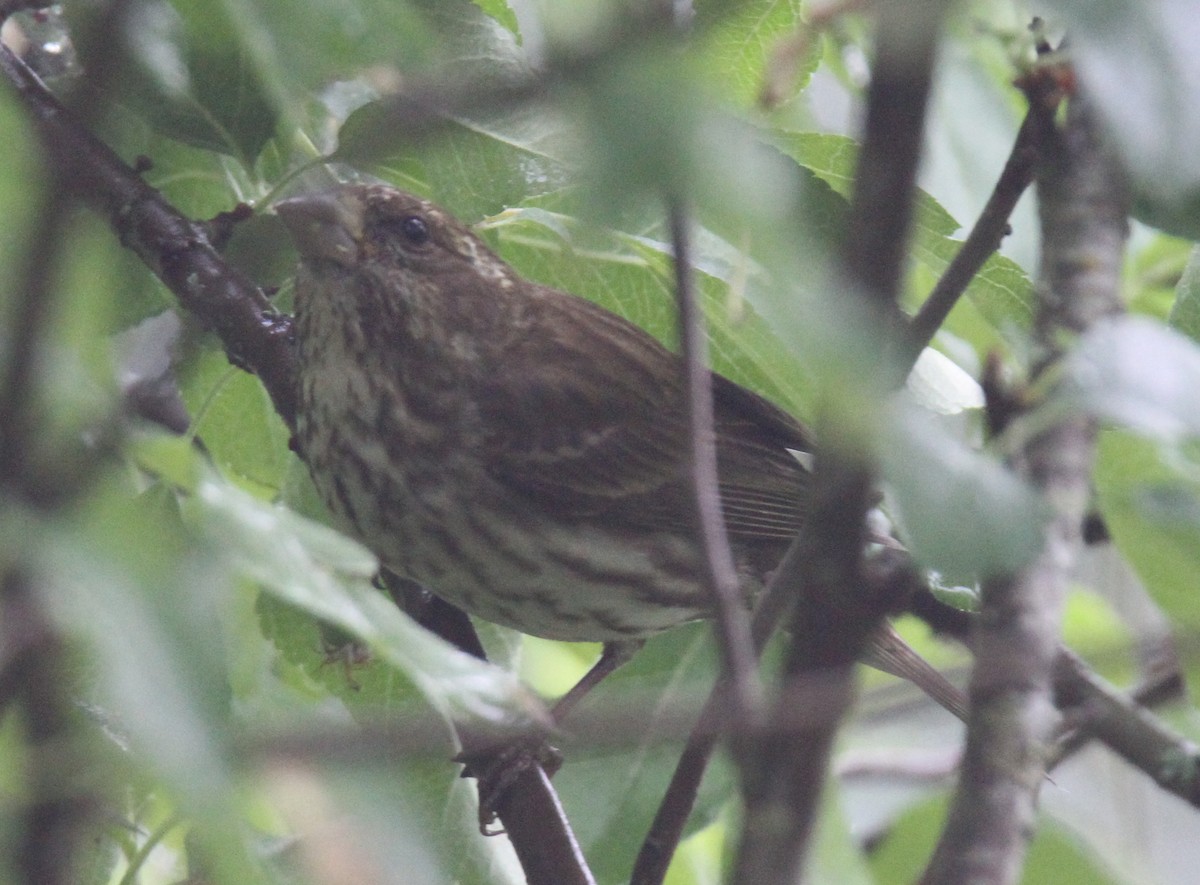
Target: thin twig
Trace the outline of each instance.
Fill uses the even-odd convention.
[[[707,341],[703,314],[695,293],[687,212],[678,200],[672,200],[667,211],[674,256],[679,329],[686,384],[686,410],[689,428],[689,469],[693,501],[707,588],[714,604],[716,633],[724,664],[725,681],[735,722],[743,729],[751,729],[762,712],[763,690],[758,678],[749,614],[744,606],[742,592],[728,538],[720,500],[711,379],[707,363]]]
[[[724,686],[718,683],[712,690],[692,730],[637,857],[631,875],[631,885],[661,885],[694,805],[703,776],[716,746],[720,720],[727,709],[723,699],[726,693]],[[754,654],[758,657],[782,620],[794,596],[791,579],[805,548],[803,532],[792,542],[768,584],[755,610],[751,626]]]
[[[922,351],[931,341],[971,282],[1008,233],[1008,221],[1018,202],[1033,180],[1039,158],[1038,151],[1041,135],[1051,124],[1064,95],[1054,68],[1033,70],[1022,82],[1030,106],[1016,137],[1012,150],[990,196],[974,226],[938,282],[909,324],[906,359],[901,363],[906,374]]]
[[[1008,221],[1020,198],[1033,180],[1037,157],[1034,133],[1045,125],[1037,117],[1053,119],[1053,110],[1038,103],[1031,106],[1019,131],[1007,162],[985,206],[972,229],[930,294],[909,324],[907,352],[903,367],[910,369],[923,349],[929,344],[971,282],[991,255],[997,251],[1009,228]]]

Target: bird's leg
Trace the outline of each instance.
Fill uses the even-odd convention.
[[[625,640],[605,643],[600,658],[576,684],[553,705],[550,716],[557,727],[580,700],[609,675],[626,663],[644,646],[644,640]]]
[[[562,755],[548,741],[545,733],[539,732],[516,740],[499,749],[493,748],[483,751],[463,751],[456,760],[465,763],[462,777],[475,777],[478,781],[480,831],[485,835],[497,835],[504,831],[491,829],[505,794],[522,774],[534,765],[540,765],[551,778],[562,764]],[[605,643],[600,658],[576,684],[554,704],[550,712],[552,726],[557,727],[575,706],[595,687],[618,668],[629,661],[644,644],[641,639]]]

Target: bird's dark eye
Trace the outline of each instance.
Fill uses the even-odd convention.
[[[407,216],[400,221],[399,228],[404,237],[413,245],[421,245],[429,241],[431,237],[428,225],[424,219],[419,216]]]

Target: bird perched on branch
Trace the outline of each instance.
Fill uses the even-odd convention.
[[[356,183],[275,204],[302,256],[295,287],[300,389],[296,442],[328,507],[390,568],[478,617],[544,638],[606,643],[606,652],[586,689],[648,636],[713,613],[693,522],[682,360],[642,329],[589,301],[524,279],[465,226],[433,204],[386,185]],[[809,472],[795,453],[810,451],[810,438],[798,421],[762,397],[715,373],[712,378],[720,500],[735,562],[749,604],[805,521]],[[944,700],[957,691],[887,629],[874,642],[872,655]]]

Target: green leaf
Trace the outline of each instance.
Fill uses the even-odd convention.
[[[201,483],[190,507],[200,524],[241,575],[254,581],[278,599],[350,634],[418,687],[427,701],[448,720],[518,724],[537,707],[512,675],[457,650],[411,620],[368,582],[376,567],[373,555],[341,534],[279,507],[264,503],[229,485],[209,480]]]
[[[862,848],[860,834],[853,833],[844,808],[841,785],[833,781],[822,786],[820,802],[820,814],[814,835],[806,880],[813,882],[836,882],[840,885],[874,885],[866,855]]]
[[[644,203],[649,196],[657,200],[663,194],[688,194],[692,182],[701,181],[706,164],[704,131],[712,120],[705,94],[696,88],[696,75],[701,69],[699,62],[690,59],[692,68],[685,68],[665,44],[656,41],[607,59],[605,64],[572,81],[565,105],[580,128],[580,159],[588,167],[595,200],[613,212],[624,205]]]
[[[917,559],[952,580],[968,582],[976,575],[983,578],[1012,573],[1027,564],[1041,549],[1048,510],[1034,491],[997,460],[968,448],[937,423],[931,414],[901,400],[890,411],[890,428],[879,437],[887,442],[879,447],[878,455],[905,534]]]
[[[275,102],[265,86],[254,45],[224,3],[201,0],[137,0],[124,16],[124,30],[119,36],[128,47],[127,64],[121,72],[123,95],[157,130],[183,142],[230,155],[249,165],[276,129],[277,113]],[[104,30],[93,17],[98,11],[80,3],[71,5],[75,15],[74,33],[80,35],[79,49],[85,65],[101,65],[111,47],[95,45],[90,38]]]
[[[323,102],[336,105],[340,99],[325,90],[335,82],[347,82],[372,72],[379,76],[398,69],[409,71],[438,57],[436,34],[417,3],[400,0],[327,0],[300,3],[271,0],[241,0],[233,8],[243,34],[258,41],[258,50],[272,87],[288,95],[296,112],[317,97]],[[468,4],[449,0],[442,5],[455,7]]]
[[[704,61],[704,69],[712,73],[711,79],[739,105],[753,105],[762,89],[768,59],[779,42],[805,26],[802,18],[803,4],[797,0],[751,0],[733,6],[720,2],[700,2],[696,4],[696,29],[700,33],[699,46],[694,50]],[[802,63],[795,89],[802,89],[819,60],[819,41],[814,40],[814,45]]]
[[[1034,300],[1031,281],[1016,263],[1001,255],[993,254],[968,287],[966,294],[995,327],[1003,332],[1031,328],[1034,311]],[[780,149],[824,180],[839,193],[849,198],[852,193],[858,146],[853,140],[845,136],[815,133],[780,132],[772,137]],[[932,196],[920,190],[916,200],[911,255],[936,274],[944,272],[962,244],[951,237],[961,226]]]
[[[61,292],[76,302],[63,325],[77,329],[80,337],[74,346],[81,347],[98,334],[125,330],[172,307],[171,295],[134,254],[120,245],[107,224],[93,216],[81,216],[67,233],[70,242]],[[91,305],[88,310],[82,310],[84,299]],[[95,350],[94,340],[90,349]]]
[[[193,491],[200,478],[203,466],[198,450],[193,441],[185,437],[154,430],[145,430],[132,436],[128,444],[128,454],[140,468],[159,478],[171,487],[188,492]]]
[[[531,198],[561,189],[570,179],[560,156],[570,150],[561,134],[543,116],[524,110],[448,122],[438,136],[416,146],[397,137],[395,119],[386,102],[374,102],[355,111],[341,128],[337,157],[366,164],[382,177],[411,190],[414,171],[421,178],[420,189],[460,218],[469,219],[492,215]]]
[[[232,477],[264,497],[274,496],[280,488],[288,466],[294,457],[287,448],[290,435],[258,379],[229,365],[223,353],[209,348],[196,351],[180,372],[181,392],[193,420],[193,432],[204,444],[217,464]]]
[[[1194,341],[1200,342],[1200,246],[1193,246],[1186,266],[1176,288],[1176,294],[1169,318],[1170,325],[1184,334]]]
[[[520,33],[517,17],[506,0],[473,0],[478,7],[503,26],[519,39]]]
[[[114,737],[122,755],[96,755],[92,760],[96,776],[137,779],[151,775],[198,824],[194,833],[217,881],[262,882],[261,871],[250,857],[240,824],[238,764],[230,750],[229,696],[221,638],[223,618],[230,601],[230,582],[218,562],[187,556],[187,542],[172,495],[160,486],[134,497],[126,485],[108,477],[69,519],[42,524],[25,552],[46,584],[45,602],[63,635],[77,642],[86,662],[86,682],[75,687],[98,727]]]
[[[1015,422],[1007,435],[1010,439],[1026,438],[1065,416],[1084,414],[1170,442],[1200,435],[1200,346],[1159,322],[1128,315],[1099,323],[1081,337],[1077,345],[1047,380],[1045,400],[1035,411]]]
[[[1181,451],[1126,432],[1104,432],[1099,438],[1095,475],[1095,482],[1100,509],[1114,541],[1154,598],[1177,626],[1188,629],[1200,629],[1200,602],[1195,591],[1196,574],[1200,573],[1200,474],[1194,445]]]
[[[1194,147],[1200,140],[1200,95],[1194,85],[1200,81],[1200,57],[1196,52],[1196,9],[1189,0],[1162,0],[1152,3],[1122,2],[1118,0],[1054,0],[1050,7],[1057,9],[1071,37],[1070,52],[1076,73],[1107,125],[1107,131],[1132,177],[1139,218],[1188,239],[1200,238],[1200,162]]]
[[[11,163],[0,164],[0,205],[7,220],[5,236],[0,237],[0,270],[6,279],[12,279],[17,270],[17,263],[32,245],[26,242],[25,222],[39,206],[45,174],[38,147],[33,139],[27,109],[20,105],[13,90],[5,89],[0,94],[0,142],[6,145],[12,154]],[[5,294],[5,309],[11,295]]]

